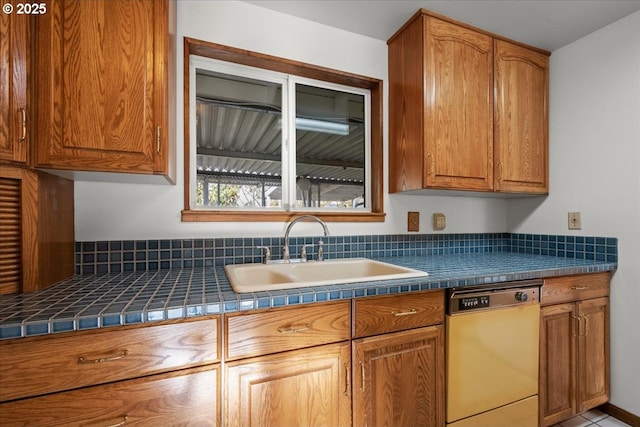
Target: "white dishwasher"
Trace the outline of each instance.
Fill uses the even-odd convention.
[[[499,287],[467,289],[457,288],[449,291],[446,321],[446,355],[447,388],[446,425],[452,427],[538,427],[538,368],[539,348],[540,280],[503,283]]]

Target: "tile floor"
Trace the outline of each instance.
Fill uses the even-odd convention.
[[[607,414],[596,409],[594,409],[583,414],[562,422],[551,427],[628,427],[632,427],[627,424]]]

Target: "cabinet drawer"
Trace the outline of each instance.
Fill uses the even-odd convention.
[[[126,327],[113,330],[98,330],[11,340],[0,342],[0,385],[0,401],[4,401],[142,376],[207,363],[217,362],[219,358],[219,317],[202,320],[147,326]]]
[[[610,272],[599,273],[579,275],[545,279],[541,291],[541,305],[547,305],[581,300],[608,296],[610,289]]]
[[[402,294],[380,297],[374,297],[354,300],[353,334],[355,338],[421,327],[444,322],[445,291],[428,291],[418,293]]]
[[[5,426],[134,426],[154,426],[183,425],[216,426],[219,412],[217,383],[219,376],[219,364],[212,367],[193,369],[178,372],[90,387],[84,389],[57,393],[0,404],[0,425]]]
[[[345,300],[340,302],[276,309],[246,314],[238,313],[226,316],[226,359],[228,360],[285,351],[346,340],[350,338],[350,302]]]

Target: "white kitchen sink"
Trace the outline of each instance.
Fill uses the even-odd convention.
[[[364,258],[352,258],[322,261],[311,261],[299,263],[259,264],[254,263],[246,264],[226,265],[224,268],[232,288],[235,292],[240,293],[265,291],[357,282],[423,277],[428,276],[426,272],[383,262]]]

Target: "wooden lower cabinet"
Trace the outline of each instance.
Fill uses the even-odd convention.
[[[350,358],[349,341],[345,342],[263,356],[227,363],[225,367],[226,394],[225,401],[224,420],[226,426],[249,427],[315,426],[338,427],[351,425]]]
[[[544,306],[544,286],[543,288],[540,333],[540,423],[542,427],[553,425],[607,402],[609,397],[609,297],[594,298]],[[582,289],[586,292],[595,292],[597,283],[586,285],[573,281],[568,289]],[[608,278],[603,277],[600,283],[608,285]],[[608,292],[608,288],[600,287],[601,292]]]
[[[583,319],[582,329],[578,337],[578,354],[576,391],[577,399],[577,413],[582,413],[601,404],[606,403],[609,399],[609,332],[609,298],[601,298],[592,300],[582,301],[577,304],[578,315]]]
[[[353,426],[392,426],[396,427],[431,426],[444,426],[444,326],[439,325],[353,340]]]
[[[208,367],[192,369],[109,384],[14,401],[0,404],[0,425],[5,427],[14,426],[151,426],[218,426],[218,397],[219,363]]]

